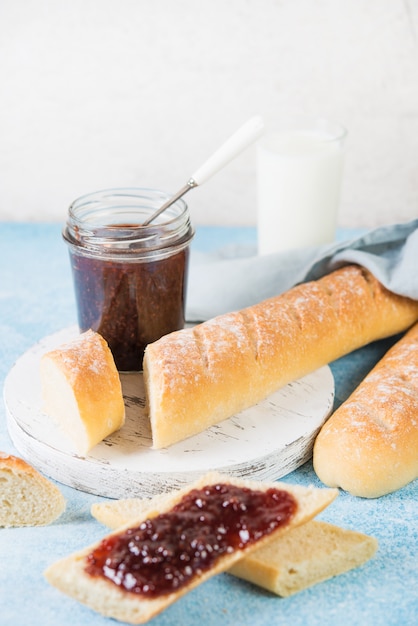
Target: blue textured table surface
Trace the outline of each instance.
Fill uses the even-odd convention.
[[[376,500],[364,500],[341,493],[335,502],[320,515],[321,519],[373,535],[379,540],[379,550],[375,557],[364,566],[309,589],[287,599],[281,599],[226,574],[221,575],[200,586],[152,621],[155,626],[227,625],[256,626],[290,625],[295,626],[333,625],[406,626],[418,624],[418,480],[397,492]],[[57,224],[4,224],[0,225],[1,260],[0,273],[0,383],[2,388],[7,373],[18,357],[41,338],[76,322],[70,270],[66,250]],[[115,622],[104,618],[64,596],[47,584],[42,573],[51,562],[100,538],[105,532],[104,528],[90,516],[90,505],[102,499],[60,485],[67,500],[67,510],[59,520],[49,527],[0,529],[0,622],[2,626],[25,624],[29,626],[105,626]],[[330,365],[336,382],[336,405],[340,404],[395,340],[374,343]],[[211,251],[237,243],[252,246],[255,241],[255,229],[200,227],[193,244],[194,250]],[[321,486],[309,463],[284,478],[285,482]],[[4,405],[0,405],[0,450],[16,454],[7,432]],[[339,237],[351,237],[355,232],[342,232]]]

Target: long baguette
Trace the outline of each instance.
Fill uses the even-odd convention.
[[[144,377],[154,448],[165,447],[199,432],[255,404],[277,389],[354,350],[373,341],[405,330],[418,320],[418,302],[389,292],[367,270],[351,264],[317,280],[297,286],[285,293],[245,309],[217,317],[193,328],[179,331],[166,336],[147,346],[144,359]]]
[[[109,539],[120,536],[127,528],[135,529],[130,534],[130,565],[140,572],[144,562],[156,563],[155,567],[168,581],[171,574],[169,566],[176,549],[171,543],[160,545],[161,535],[152,537],[152,542],[158,546],[158,554],[153,552],[137,538],[136,533],[149,526],[149,522],[162,514],[172,512],[174,506],[179,504],[186,495],[193,493],[195,507],[202,508],[202,513],[192,526],[192,531],[181,537],[178,520],[173,529],[178,542],[183,541],[180,556],[185,572],[193,560],[195,551],[204,558],[202,551],[217,553],[218,548],[209,538],[205,526],[208,522],[215,525],[221,535],[229,533],[227,505],[240,514],[240,534],[243,538],[244,546],[230,546],[227,550],[220,553],[207,570],[202,564],[190,579],[173,586],[173,590],[157,596],[147,596],[143,589],[139,592],[129,591],[121,585],[119,574],[125,572],[126,560],[122,560],[119,568],[108,577],[92,575],[86,571],[91,553],[104,544],[99,542],[53,564],[46,570],[45,575],[49,582],[63,592],[104,615],[133,624],[144,623],[159,613],[196,586],[213,576],[226,570],[245,555],[313,518],[337,497],[338,489],[319,489],[281,483],[263,483],[227,477],[212,472],[187,487],[173,493],[171,497],[162,501],[154,500],[154,506],[126,526],[106,536],[106,570],[111,569],[110,559],[113,553],[109,550]],[[267,492],[272,489],[286,492],[291,501],[295,502],[296,508],[289,520],[268,533],[255,538],[252,543],[246,544],[244,538],[254,513],[241,505],[240,495],[225,501],[221,508],[222,522],[202,505],[200,494],[192,491],[204,489],[210,485],[235,485],[251,492],[249,502],[255,497],[257,491]],[[177,569],[175,578],[182,579]],[[212,503],[212,496],[207,500]],[[130,583],[129,569],[127,575]],[[221,539],[215,538],[215,543]]]
[[[338,486],[356,496],[371,498],[379,497],[399,489],[418,477],[418,324],[415,324],[386,354],[351,395],[328,420],[319,433],[314,446],[313,456],[314,470],[325,485]]]

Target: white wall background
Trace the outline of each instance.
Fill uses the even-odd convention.
[[[412,0],[0,0],[0,220],[64,220],[69,202],[83,193],[114,186],[147,186],[176,191],[220,143],[251,115],[261,112],[268,120],[290,112],[326,116],[344,124],[349,131],[339,223],[348,226],[372,226],[410,219],[418,214],[418,1]],[[195,224],[255,224],[255,154],[252,148],[188,197]]]

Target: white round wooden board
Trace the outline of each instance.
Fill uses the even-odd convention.
[[[209,471],[214,470],[241,477],[249,477],[261,480],[275,480],[291,472],[311,458],[314,438],[332,410],[334,395],[334,381],[330,368],[326,366],[274,393],[264,401],[184,441],[162,450],[153,450],[149,423],[145,411],[145,398],[142,374],[121,374],[126,410],[126,422],[123,428],[93,448],[87,456],[83,457],[76,454],[71,442],[49,416],[43,413],[39,372],[39,362],[42,354],[73,339],[79,331],[75,326],[46,337],[29,350],[13,365],[6,379],[4,392],[9,434],[17,449],[24,458],[43,473],[62,483],[83,491],[112,498],[144,497],[181,487]]]

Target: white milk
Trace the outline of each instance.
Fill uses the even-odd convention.
[[[299,247],[315,246],[332,242],[335,237],[336,223],[341,186],[343,159],[343,139],[345,131],[339,127],[338,135],[333,135],[325,130],[292,130],[280,132],[266,136],[257,146],[257,198],[258,220],[258,254],[266,254]]]

